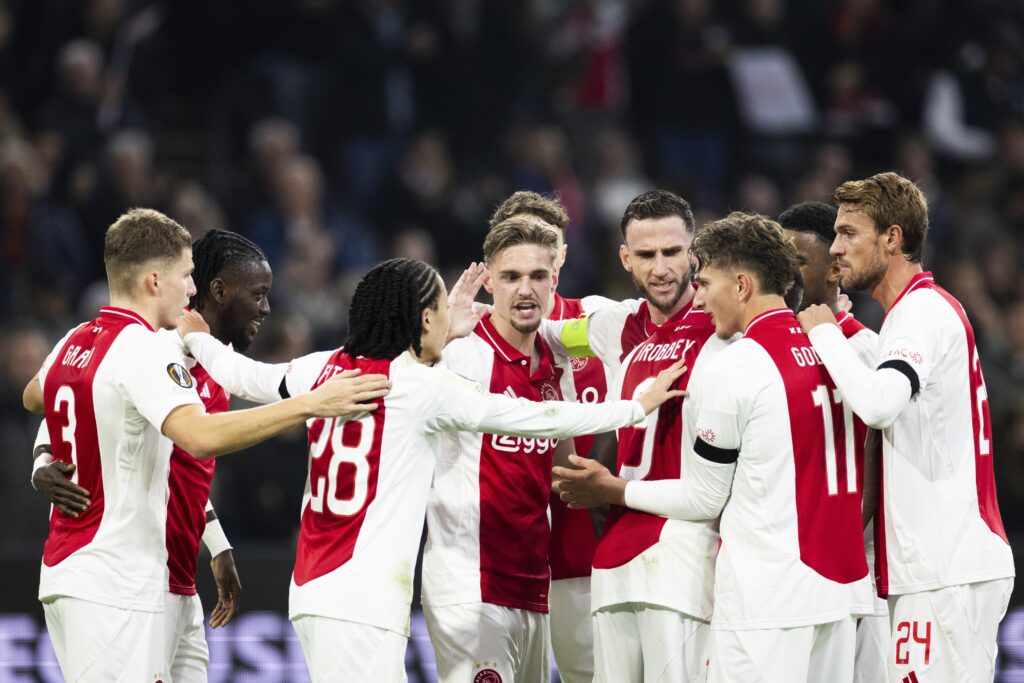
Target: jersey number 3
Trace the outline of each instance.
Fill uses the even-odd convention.
[[[310,481],[310,508],[317,513],[323,513],[325,502],[329,512],[338,516],[352,516],[363,508],[368,494],[370,470],[369,457],[373,448],[376,423],[372,414],[357,421],[345,422],[332,419],[326,422],[318,438],[311,446]],[[351,465],[345,469],[351,472],[352,486],[341,486],[339,474],[344,463]],[[358,432],[356,444],[344,445],[343,438],[346,429]],[[324,477],[323,455],[330,452]],[[340,491],[351,491],[351,495],[344,498],[339,497]]]

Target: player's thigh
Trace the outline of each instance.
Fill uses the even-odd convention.
[[[173,655],[170,661],[171,679],[174,683],[206,683],[209,660],[209,652],[206,636],[202,603],[198,595],[180,596],[183,606],[180,619],[180,630]]]
[[[856,622],[854,618],[849,617],[833,622],[814,626],[813,639],[808,667],[808,681],[828,681],[836,683],[852,683],[853,679],[856,648]]]
[[[638,681],[642,680],[643,670],[643,654],[637,617],[638,606],[634,603],[627,603],[600,609],[593,614],[595,683],[612,683]]]
[[[712,631],[708,675],[708,683],[809,683],[808,672],[814,640],[814,626],[784,629],[763,629],[736,631],[718,630]]]
[[[594,672],[593,633],[591,610],[590,577],[582,577],[552,581],[549,596],[551,645],[561,678],[566,683],[588,683],[592,680]]]
[[[400,634],[373,626],[348,621],[317,616],[304,615],[296,618],[292,622],[305,656],[312,683],[331,683],[337,681],[371,681],[383,683],[405,683],[407,679],[404,662],[408,638]]]
[[[637,614],[637,622],[642,650],[643,670],[643,682],[648,683],[693,683],[704,680],[706,676],[710,631],[707,623],[675,610],[653,605],[640,605]]]
[[[999,623],[1005,613],[1012,587],[1012,578],[992,581],[948,587],[936,590],[898,596],[890,600],[892,639],[890,646],[889,673],[891,679],[899,680],[912,674],[923,683],[928,682],[993,680],[997,653],[996,638]]]
[[[521,623],[516,617],[516,610],[484,603],[468,603],[448,606],[424,606],[424,616],[428,632],[434,651],[439,683],[473,683],[497,681],[508,683],[515,680],[519,656]]]
[[[59,633],[54,650],[59,647],[58,660],[66,680],[78,683],[108,683],[126,681],[151,681],[167,676],[166,647],[164,637],[164,615],[159,612],[144,612],[121,609],[68,597],[61,597],[44,606],[48,630],[53,623],[52,633]]]
[[[854,669],[854,683],[874,683],[887,680],[887,657],[889,652],[890,632],[889,616],[870,616],[859,619],[856,632],[856,647]]]
[[[514,680],[523,683],[527,681],[542,683],[549,683],[551,673],[551,652],[549,647],[550,635],[549,615],[527,610],[514,610],[516,616],[520,621],[518,657],[514,657]]]

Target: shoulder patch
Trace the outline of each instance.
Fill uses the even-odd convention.
[[[166,369],[169,376],[178,386],[188,389],[194,386],[193,378],[183,365],[176,363],[170,363]]]

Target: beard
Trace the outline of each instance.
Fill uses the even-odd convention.
[[[665,296],[659,297],[653,294],[631,273],[631,277],[635,286],[649,303],[652,306],[661,312],[667,314],[673,311],[686,292],[686,285],[677,283],[677,287],[674,293]]]
[[[521,333],[529,334],[537,331],[542,323],[542,318],[538,317],[536,321],[525,323],[518,321],[514,317],[510,317],[509,322],[512,328]]]
[[[871,261],[856,271],[852,269],[839,280],[843,289],[850,291],[871,291],[883,278],[887,269],[885,261],[876,253]]]

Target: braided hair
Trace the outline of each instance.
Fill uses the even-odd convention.
[[[392,360],[411,347],[418,354],[422,352],[421,341],[423,328],[421,320],[422,312],[437,305],[441,292],[441,285],[437,272],[429,265],[419,260],[404,258],[396,258],[379,263],[363,277],[355,289],[349,312],[349,332],[343,346],[349,355]]]
[[[193,258],[194,268],[193,275],[196,291],[190,302],[191,308],[201,313],[203,304],[213,280],[224,275],[228,271],[237,269],[252,262],[261,262],[267,260],[261,249],[251,241],[236,233],[219,229],[211,229],[198,240],[193,243]]]

